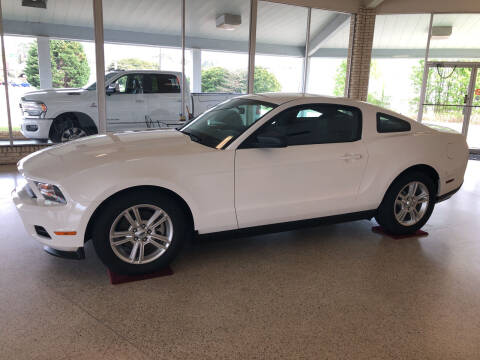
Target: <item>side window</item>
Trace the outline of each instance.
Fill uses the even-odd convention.
[[[180,84],[178,79],[175,75],[165,74],[150,74],[145,76],[148,80],[148,92],[147,91],[147,87],[144,87],[145,93],[181,93]]]
[[[275,117],[255,133],[251,136],[261,133],[268,133],[270,137],[272,134],[286,137],[288,146],[313,144],[351,142],[361,139],[361,129],[362,125],[361,112],[358,108],[332,104],[309,104],[295,107],[286,110]]]
[[[411,127],[410,123],[404,120],[385,114],[381,113],[377,113],[376,117],[377,119],[377,132],[382,133],[403,132],[410,131]]]
[[[116,89],[116,93],[120,93],[124,94],[125,93],[127,80],[128,75],[124,75],[117,79],[113,84],[114,85]]]
[[[125,88],[125,94],[139,94],[143,93],[143,75],[141,74],[128,74],[127,77]]]

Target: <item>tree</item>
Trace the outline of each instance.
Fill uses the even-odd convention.
[[[227,69],[220,67],[212,67],[208,69],[202,70],[202,75],[201,86],[202,92],[232,92],[231,81],[232,75]]]
[[[275,75],[270,72],[265,68],[261,67],[255,67],[254,86],[254,93],[269,92],[277,92],[281,90],[281,86]]]
[[[347,60],[344,60],[337,69],[336,71],[335,80],[334,91],[334,95],[337,96],[343,97],[344,95],[346,79],[347,67]]]
[[[36,41],[31,44],[31,45],[28,51],[25,69],[24,70],[28,83],[36,88],[40,88],[40,82],[38,62],[38,50]]]
[[[202,92],[227,92],[242,93],[247,91],[247,71],[239,71],[231,72],[222,67],[213,67],[208,69],[202,70]],[[270,73],[266,68],[260,67],[255,67],[254,93],[265,92],[275,92],[281,90],[281,86],[274,74]]]
[[[85,85],[89,78],[90,70],[86,56],[83,47],[79,42],[63,40],[50,40],[50,51],[52,75],[52,83],[53,87],[80,87]],[[26,66],[24,71],[27,77],[27,81],[32,85],[36,87],[40,86],[38,63],[38,56],[37,43],[33,42],[30,47],[27,58]]]
[[[119,70],[117,69],[124,70],[158,70],[159,67],[157,63],[143,60],[136,58],[125,58],[117,61],[112,61],[112,63],[108,66],[108,70]]]
[[[371,62],[370,75],[370,80],[375,82],[378,85],[380,85],[380,91],[377,89],[373,91],[368,93],[367,98],[368,102],[376,105],[384,107],[389,107],[391,98],[385,94],[385,88],[380,71],[379,71],[376,63],[373,59]],[[347,65],[347,60],[344,60],[339,66],[336,71],[334,90],[334,96],[344,96],[344,92],[346,79]]]

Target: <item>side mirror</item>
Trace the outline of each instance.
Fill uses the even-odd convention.
[[[110,84],[106,89],[106,93],[107,95],[111,95],[118,91],[117,86],[115,86],[119,84]]]
[[[259,134],[256,138],[257,142],[253,145],[258,148],[280,148],[287,147],[287,141],[286,137],[281,135],[265,134]]]

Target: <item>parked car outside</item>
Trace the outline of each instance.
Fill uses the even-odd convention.
[[[238,94],[207,93],[203,94],[190,94],[188,82],[184,81],[185,91],[185,107],[183,113],[187,115],[182,117],[182,101],[181,97],[182,77],[181,73],[177,72],[146,70],[134,70],[130,71],[114,71],[106,74],[106,99],[107,131],[142,130],[160,128],[173,128],[184,125],[186,121],[200,114],[206,110]],[[98,118],[96,82],[84,88],[58,89],[42,89],[25,94],[21,99],[20,106],[23,116],[21,132],[27,139],[50,140],[56,143],[69,141],[81,137],[98,133]]]

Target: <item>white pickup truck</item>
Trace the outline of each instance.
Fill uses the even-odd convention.
[[[190,93],[188,83],[185,79],[185,118],[182,118],[181,84],[182,75],[178,72],[155,71],[149,70],[110,71],[106,76],[106,93],[107,131],[145,130],[151,128],[169,128],[181,126],[188,120],[197,116],[208,109],[238,94],[218,93]],[[52,89],[39,90],[27,93],[22,97],[20,105],[23,116],[21,127],[22,134],[28,139],[49,140],[56,142],[63,142],[84,136],[98,133],[98,122],[96,82],[84,88]]]

